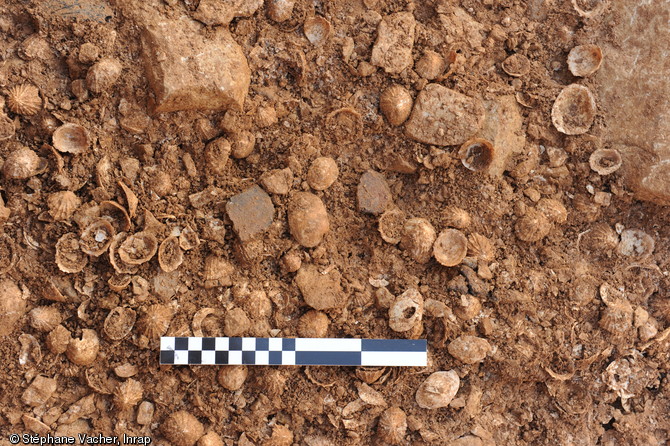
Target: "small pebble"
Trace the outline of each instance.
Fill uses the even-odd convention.
[[[233,224],[233,228],[242,242],[249,241],[269,228],[272,223],[275,209],[270,196],[258,186],[254,186],[246,191],[232,197],[226,205],[226,211]]]
[[[308,192],[297,192],[291,196],[288,208],[288,220],[290,232],[297,242],[303,246],[309,248],[317,246],[321,241],[330,228],[328,213],[321,199],[317,196]]]
[[[377,215],[382,214],[392,202],[392,194],[384,176],[378,172],[371,170],[362,175],[357,190],[357,198],[359,211]]]
[[[319,157],[312,162],[307,174],[307,182],[312,189],[317,190],[324,190],[328,188],[338,179],[339,171],[336,161],[329,157]]]

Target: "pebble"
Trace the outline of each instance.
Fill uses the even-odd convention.
[[[333,308],[343,308],[346,303],[346,297],[342,290],[341,283],[341,276],[338,271],[332,270],[326,274],[322,274],[315,265],[303,265],[298,272],[295,279],[304,299],[305,303],[316,310],[325,310]]]
[[[483,125],[485,114],[484,107],[480,100],[472,98],[438,84],[433,83],[426,86],[418,95],[413,109],[405,129],[407,136],[419,142],[441,146],[462,144],[472,137]]]
[[[359,211],[376,215],[382,214],[392,202],[392,196],[391,191],[384,177],[381,173],[375,171],[369,170],[361,176],[359,184],[357,188],[357,198]]]
[[[242,242],[249,241],[269,228],[272,223],[275,210],[269,195],[258,186],[256,185],[245,191],[232,197],[226,205],[226,211],[233,224],[233,228]]]
[[[26,302],[22,296],[22,292],[14,282],[8,279],[0,280],[0,337],[6,336],[12,332],[15,324],[23,315],[26,311]]]
[[[327,157],[318,157],[312,163],[307,174],[307,182],[312,189],[317,190],[324,190],[330,187],[337,179],[339,174],[339,170],[336,162],[333,158]]]
[[[273,169],[263,174],[260,179],[261,183],[267,192],[279,195],[287,195],[293,183],[293,174],[290,168],[286,168],[284,169]]]
[[[482,361],[491,350],[491,346],[486,339],[468,335],[464,335],[457,338],[448,345],[448,352],[457,359],[466,364],[473,364]]]
[[[38,375],[23,393],[21,399],[26,405],[34,407],[44,405],[57,388],[57,380]]]
[[[224,322],[224,331],[225,335],[231,337],[240,336],[244,334],[249,330],[251,323],[246,313],[243,309],[237,307],[227,312]]]
[[[154,404],[148,401],[143,401],[138,408],[136,420],[138,424],[143,425],[147,425],[151,423],[153,418],[154,410]]]
[[[370,64],[383,68],[388,74],[398,74],[413,64],[412,53],[416,24],[414,16],[411,12],[399,12],[384,17],[378,26],[377,33],[377,38],[372,50]]]
[[[317,246],[321,241],[330,228],[328,213],[321,199],[317,196],[308,192],[296,192],[291,198],[288,208],[288,220],[290,233],[300,245],[309,248]]]

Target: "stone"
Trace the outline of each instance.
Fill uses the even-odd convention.
[[[405,129],[406,135],[415,140],[423,143],[442,146],[463,144],[480,130],[484,122],[485,110],[481,101],[467,96],[438,84],[433,83],[426,86],[418,95]]]
[[[357,190],[357,198],[359,211],[376,215],[382,214],[392,202],[392,196],[391,191],[384,177],[381,173],[370,170],[362,175]]]
[[[205,33],[202,25],[184,16],[177,19],[169,19],[154,13],[153,17],[149,16],[144,19],[141,33],[142,55],[148,80],[155,97],[154,112],[158,113],[185,110],[214,110],[241,109],[247,94],[250,82],[250,69],[241,48],[235,41],[228,30],[224,28],[218,28]]]
[[[288,220],[290,232],[297,242],[303,246],[309,248],[317,246],[322,240],[324,236],[330,229],[329,217],[326,209],[321,199],[317,196],[308,192],[297,192],[291,196],[288,208]]]
[[[233,224],[233,228],[242,242],[247,242],[268,229],[272,223],[274,215],[274,206],[269,195],[257,185],[248,189],[244,192],[233,196],[226,205],[226,211]]]
[[[493,159],[487,171],[491,177],[501,177],[508,167],[508,163],[515,154],[522,153],[525,145],[525,133],[522,128],[523,120],[518,104],[512,95],[498,96],[495,100],[485,101],[486,116],[481,130],[477,135],[492,142],[495,149]]]
[[[486,339],[468,335],[463,335],[452,341],[448,346],[448,351],[453,357],[466,364],[473,364],[482,361],[491,350],[491,346]]]
[[[324,310],[336,308],[343,308],[346,303],[346,298],[341,287],[341,276],[338,271],[332,270],[326,274],[322,274],[315,265],[308,264],[301,267],[296,276],[295,280],[306,304],[317,310]]]
[[[385,17],[381,21],[378,26],[377,33],[377,38],[372,50],[370,64],[383,68],[388,74],[398,74],[413,64],[412,53],[416,23],[413,14],[409,12],[398,12]]]
[[[225,26],[229,24],[233,18],[240,17],[248,17],[254,14],[259,7],[263,5],[263,0],[200,0],[198,7],[193,16],[197,20],[207,25],[213,26],[220,25]]]
[[[24,392],[21,399],[26,405],[34,407],[44,405],[57,388],[57,380],[38,375]]]
[[[261,183],[267,192],[274,194],[283,195],[288,194],[293,182],[293,174],[290,168],[286,168],[282,169],[274,169],[264,173],[260,179]]]

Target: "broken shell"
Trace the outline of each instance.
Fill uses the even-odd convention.
[[[468,255],[476,258],[485,262],[489,262],[493,260],[495,256],[495,249],[491,241],[486,237],[478,233],[472,233],[468,238],[468,247],[467,249]]]
[[[578,135],[586,133],[590,128],[595,118],[596,112],[596,102],[594,97],[590,90],[584,86],[575,84],[571,84],[563,89],[559,94],[554,103],[551,114],[552,118],[552,122],[557,130],[562,133],[569,135]]]
[[[471,223],[471,218],[468,212],[460,208],[452,206],[449,206],[442,211],[443,220],[445,225],[448,226],[459,229],[465,229],[469,227]]]
[[[246,380],[248,373],[248,369],[246,365],[234,365],[221,368],[217,376],[217,380],[221,386],[230,391],[236,391],[240,389]]]
[[[653,302],[652,307],[654,310],[656,315],[660,318],[666,322],[670,323],[670,298],[661,296],[658,296]]]
[[[126,239],[127,235],[125,232],[122,232],[113,237],[112,241],[109,247],[109,255],[110,263],[118,274],[133,274],[137,272],[137,266],[129,264],[125,262],[119,257],[118,250],[118,246]]]
[[[491,346],[486,339],[468,335],[464,335],[457,338],[448,345],[448,352],[454,357],[465,364],[473,364],[482,361],[491,350]]]
[[[108,217],[108,218],[118,232],[127,231],[130,229],[131,224],[131,220],[129,215],[125,208],[115,201],[104,201],[100,203],[99,208],[101,217]]]
[[[136,214],[139,201],[136,195],[126,184],[121,181],[118,181],[119,186],[121,187],[124,192],[126,199],[128,210],[129,217],[133,218]]]
[[[5,178],[10,179],[26,179],[39,174],[45,171],[47,166],[46,160],[42,159],[32,150],[26,147],[20,147],[8,155],[3,164],[3,173]]]
[[[551,224],[547,218],[539,211],[533,208],[527,210],[525,215],[518,219],[515,225],[515,231],[518,238],[523,241],[530,242],[537,242],[544,238],[549,232],[551,228]]]
[[[118,249],[118,254],[122,261],[132,265],[138,265],[147,262],[156,254],[158,247],[158,243],[155,236],[151,233],[146,231],[142,231],[127,237]]]
[[[454,314],[464,321],[468,321],[473,319],[479,315],[481,311],[482,307],[481,302],[475,297],[469,294],[462,294],[457,306],[454,309]]]
[[[458,155],[461,160],[463,165],[468,169],[474,171],[483,171],[489,168],[494,158],[495,149],[491,142],[485,139],[480,138],[476,138],[468,141],[461,146]]]
[[[322,338],[326,336],[329,325],[329,320],[327,315],[320,311],[310,310],[300,318],[297,329],[299,336],[307,338]]]
[[[10,110],[15,113],[26,116],[34,115],[36,113],[42,108],[42,100],[39,94],[39,89],[33,85],[29,84],[22,84],[11,88],[8,93],[7,98],[7,104]]]
[[[609,256],[617,246],[619,242],[619,236],[607,223],[596,223],[591,229],[581,234],[579,241],[579,248],[583,247],[585,251],[598,256]]]
[[[138,373],[138,367],[129,363],[125,363],[115,367],[114,371],[117,376],[123,378],[128,378],[134,376]]]
[[[389,309],[389,325],[391,329],[397,332],[405,332],[410,330],[422,322],[423,310],[423,297],[416,289],[410,288],[398,297]]]
[[[113,227],[109,221],[102,218],[98,218],[91,223],[82,233],[80,241],[80,249],[87,254],[97,257],[103,254],[109,247],[116,233]]]
[[[142,400],[143,388],[141,383],[133,379],[128,379],[128,380],[118,385],[115,390],[113,398],[114,404],[119,410],[126,410],[132,408]]]
[[[136,313],[133,309],[124,307],[117,307],[110,311],[103,324],[105,335],[110,339],[116,341],[123,339],[131,332],[136,320]]]
[[[398,445],[403,441],[407,428],[407,418],[405,412],[398,407],[392,407],[385,410],[382,414],[378,422],[377,433],[379,437],[384,443],[392,445]]]
[[[433,80],[439,77],[444,70],[446,65],[443,57],[434,51],[427,50],[417,62],[414,67],[415,71],[423,78],[429,80]]]
[[[433,244],[436,238],[436,232],[434,228],[427,219],[420,218],[414,218],[407,220],[404,224],[400,243],[400,247],[408,252],[410,257],[418,263],[426,263],[430,260],[433,250]]]
[[[336,181],[339,174],[339,170],[337,164],[333,158],[329,157],[318,157],[312,163],[307,174],[307,181],[310,187],[315,190],[324,190],[328,188]]]
[[[200,240],[197,232],[190,227],[191,226],[186,226],[181,232],[179,236],[179,246],[185,251],[187,251],[195,248],[200,245]]]
[[[99,338],[95,331],[90,329],[83,329],[81,339],[71,339],[66,350],[66,356],[73,364],[85,366],[92,364],[96,360],[99,349]]]
[[[144,313],[139,319],[137,325],[140,333],[150,339],[156,339],[164,335],[168,329],[174,314],[172,308],[166,305],[156,304],[147,308]]]
[[[88,262],[88,257],[80,248],[79,237],[74,233],[67,233],[58,240],[56,247],[55,261],[59,269],[66,273],[77,273],[83,270]]]
[[[214,255],[210,255],[205,260],[203,275],[204,283],[204,287],[207,289],[220,286],[232,286],[232,274],[235,268],[229,261],[222,257]]]
[[[232,149],[230,142],[224,138],[218,138],[206,144],[205,151],[205,158],[208,168],[216,175],[222,175],[226,172],[226,168]]]
[[[413,99],[409,91],[402,86],[396,84],[387,88],[380,96],[380,108],[389,123],[394,126],[398,126],[407,120],[411,112],[413,103]]]
[[[387,242],[387,243],[396,244],[400,242],[405,222],[407,218],[406,214],[401,210],[397,208],[387,209],[379,218],[378,225],[378,230],[383,240]]]
[[[618,299],[607,303],[606,301],[606,308],[602,311],[599,323],[600,327],[610,333],[615,335],[625,333],[633,327],[633,309],[629,302],[622,299]]]
[[[13,281],[8,279],[0,279],[0,338],[11,333],[17,321],[22,317],[26,310],[26,300],[24,299],[21,291]]]
[[[255,138],[254,134],[247,130],[236,132],[232,135],[230,143],[231,143],[231,157],[238,159],[242,159],[248,157],[253,151],[255,144]]]
[[[268,17],[272,20],[276,22],[283,22],[291,18],[295,4],[295,0],[269,0],[267,4],[267,11]]]
[[[303,27],[304,33],[307,38],[313,45],[318,46],[322,45],[329,37],[331,32],[331,25],[329,21],[320,16],[315,16],[307,19],[304,23]]]
[[[467,253],[468,246],[468,242],[464,234],[460,231],[456,229],[446,229],[441,231],[434,243],[433,248],[433,255],[438,262],[444,266],[455,266],[462,262]]]
[[[162,423],[162,432],[166,439],[174,446],[193,446],[196,442],[204,433],[204,429],[202,423],[195,417],[189,413],[182,410],[172,414]]]
[[[415,398],[417,403],[421,408],[430,409],[436,409],[448,406],[455,396],[459,389],[460,385],[460,379],[458,375],[453,369],[449,371],[441,371],[432,373],[418,388]]]
[[[90,139],[87,131],[83,126],[72,123],[66,123],[57,128],[54,132],[52,136],[53,147],[61,152],[76,154],[84,153],[90,147]]]
[[[521,54],[513,54],[504,60],[501,65],[504,71],[509,75],[515,77],[521,77],[526,75],[530,72],[531,68],[531,64],[529,59],[525,56]]]
[[[616,149],[599,149],[594,151],[589,158],[589,164],[592,170],[603,176],[616,172],[622,165],[622,156]]]
[[[166,272],[171,272],[176,270],[183,262],[183,252],[179,245],[179,241],[177,237],[171,235],[162,242],[158,250],[158,261],[161,269]]]
[[[654,250],[655,246],[654,239],[643,231],[638,229],[628,229],[623,231],[622,231],[620,240],[617,247],[617,251],[620,255],[629,256],[639,260],[641,260],[650,256]]]
[[[603,58],[602,50],[598,45],[590,44],[575,46],[570,52],[567,59],[568,68],[574,76],[583,77],[588,76],[598,70],[601,65]]]
[[[76,210],[81,204],[81,199],[71,191],[62,191],[51,194],[47,200],[50,215],[54,218],[55,221],[66,221],[70,219]]]
[[[109,91],[116,82],[121,74],[122,70],[121,64],[115,59],[106,58],[99,61],[89,68],[86,77],[86,82],[90,91],[94,93],[101,93],[105,91]]]
[[[30,326],[38,331],[45,332],[50,332],[56,328],[62,321],[62,317],[58,309],[52,306],[43,306],[41,307],[37,307],[31,310],[28,314]]]
[[[567,210],[561,202],[557,200],[543,197],[538,202],[536,207],[538,211],[545,215],[550,222],[560,224],[567,222]]]
[[[367,384],[371,384],[379,380],[386,370],[386,367],[381,367],[358,367],[355,373],[357,377]]]
[[[47,335],[46,340],[46,344],[50,351],[55,354],[61,354],[66,351],[68,346],[71,339],[71,334],[63,325],[58,325]]]
[[[194,336],[199,337],[203,337],[202,325],[206,318],[210,315],[219,315],[219,311],[213,308],[206,307],[199,310],[194,314],[191,325],[192,331]]]

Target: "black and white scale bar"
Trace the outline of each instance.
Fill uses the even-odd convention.
[[[267,338],[245,337],[161,337],[160,346],[160,364],[173,365],[316,365],[341,366],[416,366],[425,367],[427,363],[427,340],[386,339],[313,338]]]

